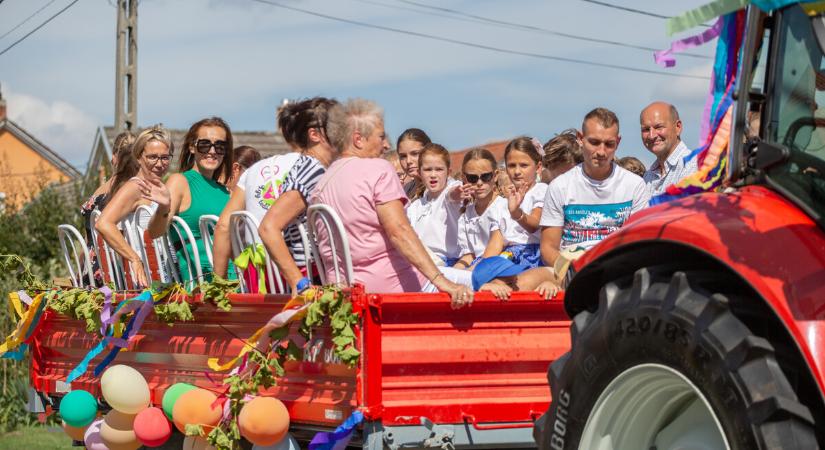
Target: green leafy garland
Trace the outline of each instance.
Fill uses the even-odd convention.
[[[268,389],[276,384],[276,378],[284,375],[284,362],[303,359],[303,350],[289,337],[289,324],[269,332],[269,337],[272,343],[267,354],[255,350],[248,354],[247,365],[251,368],[224,378],[229,404],[229,417],[213,429],[206,437],[209,443],[219,450],[240,450],[241,435],[237,423],[237,418],[248,396],[257,395],[261,389]],[[356,349],[354,328],[358,323],[359,317],[353,310],[342,289],[334,285],[321,288],[312,288],[303,294],[309,304],[298,331],[309,343],[315,328],[329,321],[334,353],[346,366],[353,367],[359,362],[360,352]],[[100,316],[104,301],[104,294],[96,289],[75,288],[63,289],[42,282],[31,273],[29,265],[18,255],[0,255],[0,272],[16,271],[16,278],[30,295],[47,290],[47,307],[60,314],[85,321],[87,332],[96,332],[101,326]],[[194,320],[194,316],[188,299],[190,295],[179,285],[175,285],[164,299],[154,305],[154,312],[159,320],[168,324]],[[236,292],[239,282],[226,280],[214,274],[212,282],[201,283],[197,289],[203,294],[203,299],[214,303],[216,307],[224,311],[232,310],[229,294]],[[187,425],[185,434],[204,436],[203,426],[198,425]],[[169,285],[153,284],[152,292],[160,292],[167,289]]]

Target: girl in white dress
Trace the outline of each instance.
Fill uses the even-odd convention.
[[[424,194],[409,205],[406,212],[411,224],[425,246],[429,249],[438,264],[439,260],[445,266],[452,267],[459,258],[458,233],[458,219],[462,205],[462,200],[469,197],[469,188],[462,186],[461,182],[449,178],[450,162],[450,153],[440,144],[428,144],[423,149],[419,157],[418,167],[420,178],[425,188]]]
[[[512,183],[505,191],[509,213],[493,226],[493,231],[483,257],[503,254],[512,259],[514,263],[530,268],[542,265],[540,251],[540,220],[547,184],[536,181],[542,171],[542,158],[544,150],[538,140],[523,135],[511,141],[505,149],[505,159],[506,171]]]
[[[498,195],[495,188],[497,179],[496,172],[497,162],[492,152],[484,148],[475,148],[470,150],[465,154],[462,164],[462,176],[472,198],[471,202],[463,207],[463,212],[458,220],[458,240],[461,257],[453,267],[465,269],[471,268],[483,255],[489,241],[493,226],[505,217],[509,216],[506,199]]]

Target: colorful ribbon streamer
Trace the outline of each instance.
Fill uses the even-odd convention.
[[[308,297],[300,295],[291,299],[278,314],[274,315],[267,323],[246,340],[244,342],[244,346],[237,356],[224,364],[220,364],[218,358],[210,358],[208,361],[209,368],[217,372],[225,371],[233,367],[248,353],[254,349],[260,352],[268,353],[266,350],[270,342],[269,333],[273,330],[281,327],[293,321],[301,319],[306,315],[306,310],[309,306]]]
[[[712,27],[699,34],[675,41],[671,45],[669,49],[658,51],[654,53],[654,59],[657,64],[667,68],[676,66],[676,59],[674,54],[681,53],[689,49],[700,46],[718,37],[724,23],[723,19],[721,18],[716,21]]]
[[[363,422],[364,418],[362,411],[356,410],[340,425],[332,432],[320,432],[315,435],[309,445],[309,450],[344,450],[348,444],[356,427]]]
[[[236,267],[240,268],[242,271],[247,269],[250,264],[256,269],[258,280],[258,294],[267,294],[266,283],[266,250],[262,244],[255,244],[253,243],[246,247],[233,261]]]
[[[29,299],[24,291],[19,293],[10,293],[9,296],[10,301],[9,306],[10,311],[18,316],[18,323],[13,332],[0,345],[0,358],[5,358],[18,360],[22,359],[27,347],[24,346],[33,335],[40,323],[40,319],[47,303],[44,299],[45,293],[37,294],[34,299]],[[30,306],[24,311],[22,304],[26,303]]]

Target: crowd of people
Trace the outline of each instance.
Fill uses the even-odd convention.
[[[237,211],[247,211],[260,223],[258,233],[286,286],[295,293],[319,281],[312,279],[299,227],[310,205],[325,204],[338,214],[348,237],[354,278],[372,292],[447,292],[455,308],[471,303],[475,291],[490,291],[503,300],[515,290],[536,291],[547,299],[557,292],[564,274],[555,272],[554,265],[562,252],[585,251],[621,227],[632,214],[646,207],[651,196],[663,193],[666,187],[696,170],[696,163],[684,162],[689,150],[681,140],[682,125],[676,107],[659,101],[648,106],[639,114],[642,143],[656,158],[647,170],[636,157],[616,158],[621,138],[618,117],[606,108],[595,108],[584,117],[580,130],[563,130],[544,143],[533,137],[519,136],[508,142],[501,162],[485,147],[467,150],[459,167],[451,167],[450,152],[418,127],[400,133],[393,152],[385,130],[382,107],[368,100],[352,99],[344,102],[318,97],[282,105],[278,112],[277,127],[293,151],[263,159],[253,147],[234,147],[230,126],[217,116],[200,120],[189,128],[180,150],[178,172],[166,177],[175,150],[168,131],[157,125],[134,136],[126,132],[115,139],[113,155],[114,175],[82,206],[89,234],[94,228],[114,252],[130,263],[134,284],[144,286],[150,283],[138,253],[124,237],[123,220],[136,222],[154,239],[168,232],[176,215],[190,227],[201,259],[198,263],[206,276],[236,277],[230,242],[230,216]],[[212,263],[208,262],[198,219],[204,215],[219,215],[213,238]],[[333,270],[333,239],[322,231],[316,237],[322,265],[328,271]],[[182,278],[193,278],[182,254],[192,252],[191,244],[171,236]]]

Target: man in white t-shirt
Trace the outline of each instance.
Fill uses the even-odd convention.
[[[270,207],[281,193],[281,186],[290,170],[300,156],[296,151],[263,159],[254,164],[240,176],[236,188],[232,193],[229,201],[222,212],[214,231],[213,248],[214,273],[222,277],[226,277],[228,262],[231,252],[229,232],[229,217],[233,212],[245,210],[249,211],[259,223]]]
[[[586,115],[578,136],[582,143],[583,162],[552,181],[547,189],[541,220],[541,251],[543,261],[549,266],[553,266],[561,250],[578,247],[587,248],[591,247],[622,226],[630,215],[646,207],[649,200],[649,193],[642,178],[618,166],[613,159],[621,139],[618,119],[613,112],[604,108],[596,108]]]

